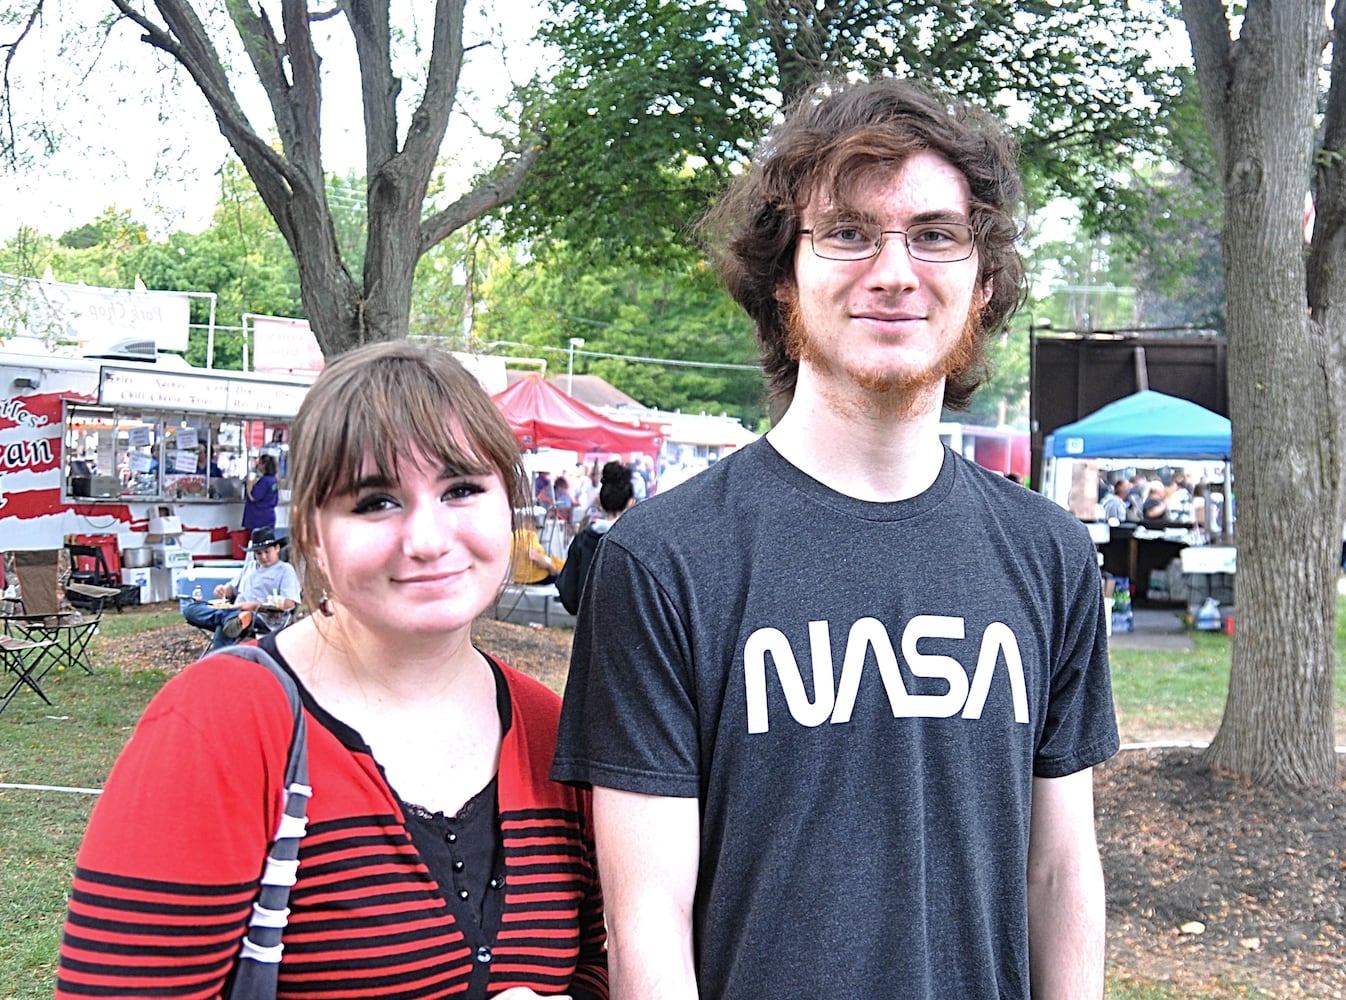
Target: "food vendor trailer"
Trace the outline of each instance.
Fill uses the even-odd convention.
[[[285,470],[288,463],[288,426],[312,381],[294,377],[193,368],[177,355],[163,353],[139,360],[128,357],[68,357],[36,350],[29,354],[13,339],[0,352],[0,552],[59,550],[75,536],[115,537],[114,557],[133,568],[190,564],[191,559],[234,558],[239,537],[247,478],[261,453],[276,457],[282,489],[277,525],[286,526]]]

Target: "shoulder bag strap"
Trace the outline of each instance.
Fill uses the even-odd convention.
[[[288,902],[290,890],[296,879],[299,843],[306,830],[306,811],[311,792],[308,780],[306,723],[298,690],[293,678],[264,650],[255,645],[229,647],[228,655],[251,660],[270,670],[284,688],[293,714],[294,730],[286,767],[284,808],[265,863],[260,885],[231,985],[226,995],[227,1000],[273,1000],[276,996],[283,932],[289,916]]]

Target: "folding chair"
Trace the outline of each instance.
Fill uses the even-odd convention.
[[[135,588],[122,586],[118,576],[110,571],[102,549],[97,546],[68,543],[66,548],[70,561],[70,570],[66,579],[65,590],[72,605],[89,608],[101,614],[104,604],[111,600],[120,613]]]
[[[34,641],[19,639],[6,635],[0,635],[0,662],[3,666],[0,676],[15,673],[15,678],[0,697],[0,715],[5,710],[18,692],[25,687],[32,689],[48,706],[53,705],[39,684],[40,676],[34,677],[34,672],[43,662],[46,650],[53,644],[48,640]]]
[[[260,608],[252,613],[250,624],[242,630],[234,642],[242,642],[281,630],[291,623],[299,609],[297,605],[291,609]],[[204,636],[204,645],[198,656],[204,656],[213,650],[215,629],[194,625]]]
[[[32,666],[32,676],[38,681],[56,666],[75,666],[90,674],[95,672],[89,659],[88,648],[101,618],[102,601],[96,597],[92,617],[62,608],[59,593],[59,551],[15,553],[15,566],[23,612],[9,614],[0,619],[5,635],[47,645],[39,663]]]

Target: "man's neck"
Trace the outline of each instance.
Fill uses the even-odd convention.
[[[906,401],[912,405],[880,406],[858,397],[840,401],[806,389],[797,392],[788,410],[766,436],[770,443],[791,464],[834,490],[857,499],[884,502],[907,499],[919,495],[934,483],[944,460],[938,429],[942,383],[926,401]]]

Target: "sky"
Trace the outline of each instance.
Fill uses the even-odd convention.
[[[218,170],[230,151],[203,96],[168,58],[140,40],[140,30],[125,20],[110,32],[95,60],[91,48],[65,45],[63,37],[73,26],[76,6],[85,17],[93,5],[85,0],[77,4],[47,4],[50,14],[25,40],[12,74],[15,110],[52,122],[63,134],[56,154],[0,179],[0,240],[8,239],[22,225],[53,236],[92,221],[107,208],[127,209],[158,238],[176,230],[198,231],[206,226],[219,195]],[[527,78],[542,56],[525,38],[537,24],[537,0],[503,0],[493,5],[468,4],[467,44],[489,38],[492,44],[469,51],[460,82],[460,104],[475,97],[483,115],[504,99],[510,77]],[[357,74],[330,74],[324,84],[323,142],[328,171],[363,170],[363,144]],[[464,140],[473,130],[464,117],[454,116],[447,144],[460,148],[464,178],[476,162],[491,162],[494,149],[485,139]],[[354,65],[354,49],[344,24],[318,45],[327,66]],[[264,134],[270,133],[269,109],[259,88],[239,96],[255,126]],[[432,0],[407,0],[399,5],[428,20]],[[0,43],[11,40],[15,29],[0,30]]]

